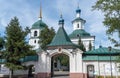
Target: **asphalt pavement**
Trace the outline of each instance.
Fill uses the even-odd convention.
[[[51,78],[69,78],[69,72],[67,71],[55,71],[54,74],[55,75]]]

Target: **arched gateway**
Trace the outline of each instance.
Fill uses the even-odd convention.
[[[69,60],[69,56],[67,54],[63,53],[57,53],[51,57],[51,77],[58,77],[62,76],[67,77],[69,76],[69,67],[70,63]]]
[[[53,77],[53,67],[52,69],[53,65],[53,61],[52,57],[56,56],[54,55],[64,54],[68,56],[69,58],[69,74],[70,78],[81,78],[79,77],[83,76],[82,71],[82,53],[83,53],[79,48],[79,46],[72,43],[67,34],[65,30],[64,29],[64,20],[61,15],[61,19],[59,21],[59,28],[56,35],[55,36],[52,41],[48,46],[48,47],[47,51],[43,51],[38,53],[39,57],[39,61],[36,67],[37,78],[51,78],[52,75]]]
[[[52,50],[48,50],[47,52],[43,52],[39,53],[39,57],[40,55],[39,60],[39,64],[36,64],[39,66],[37,67],[36,68],[38,74],[37,75],[36,74],[37,78],[51,78],[53,72],[52,71],[52,67],[51,69],[52,65],[51,62],[52,64],[52,57],[58,54],[64,54],[68,56],[69,58],[69,74],[70,78],[81,78],[79,77],[83,76],[82,71],[82,51],[78,49],[71,49],[67,50],[69,49],[65,49],[61,48],[59,51],[59,47],[58,49]]]

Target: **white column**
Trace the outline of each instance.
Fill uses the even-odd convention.
[[[83,73],[82,70],[82,54],[78,52],[73,52],[73,53],[70,57],[70,72],[75,73]]]
[[[70,73],[73,72],[75,72],[75,54],[71,54],[70,57],[70,63],[69,61],[70,65]]]

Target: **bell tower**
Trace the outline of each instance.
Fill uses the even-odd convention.
[[[73,30],[82,29],[84,29],[84,25],[86,21],[85,20],[81,18],[81,8],[80,10],[79,5],[76,10],[76,17],[72,22],[73,26]]]
[[[40,38],[39,38],[41,31],[42,30],[46,27],[48,26],[43,22],[42,17],[42,7],[40,3],[40,10],[39,17],[38,21],[33,24],[32,27],[30,31],[30,36],[29,43],[32,47],[33,45],[33,49],[36,50],[39,48],[40,48],[40,43],[39,45]]]

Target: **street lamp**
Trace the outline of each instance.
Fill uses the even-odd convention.
[[[112,78],[113,74],[112,73],[112,68],[111,57],[111,53],[112,47],[110,45],[108,48],[110,52],[110,64],[111,74],[111,78]]]
[[[99,55],[97,55],[98,59],[97,58],[98,62],[98,77],[100,77],[100,68],[99,59]]]

